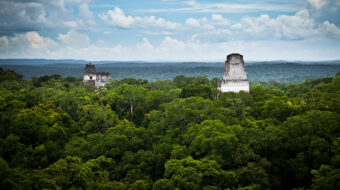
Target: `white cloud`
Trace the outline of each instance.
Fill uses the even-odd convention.
[[[265,3],[265,1],[253,3],[254,2],[246,3],[245,2],[239,3],[222,2],[218,3],[204,2],[206,3],[197,2],[194,0],[189,0],[184,3],[182,2],[180,3],[186,5],[185,7],[173,8],[154,9],[142,10],[138,10],[141,12],[157,13],[166,12],[174,12],[197,13],[244,13],[264,11],[292,12],[294,12],[301,9],[305,6],[304,2],[300,1],[282,1],[279,3]]]
[[[208,40],[211,35],[211,41],[226,41],[232,39],[248,39],[254,40],[270,38],[271,39],[279,39],[298,40],[330,34],[334,36],[338,35],[336,31],[338,27],[331,22],[327,25],[317,22],[311,17],[309,12],[307,9],[303,9],[297,12],[293,15],[280,15],[275,18],[271,18],[268,14],[263,14],[258,17],[243,17],[239,22],[235,22],[231,24],[229,20],[220,14],[213,14],[208,18],[204,17],[200,18],[196,18],[190,17],[186,19],[183,24],[175,22],[168,21],[162,18],[158,18],[154,16],[146,16],[142,17],[126,15],[123,10],[116,6],[113,10],[109,10],[105,13],[100,15],[100,18],[108,25],[119,28],[134,29],[139,29],[144,30],[143,33],[153,35],[166,35],[173,34],[173,32],[192,32],[199,33],[200,36],[205,36],[204,38]],[[191,6],[200,6],[194,1],[190,1]],[[154,31],[155,28],[164,30],[162,31]],[[326,31],[325,27],[329,27]]]
[[[325,21],[328,21],[335,24],[335,25],[340,26],[340,1],[338,0],[308,0],[310,6],[307,6],[308,10],[310,13],[311,17],[317,21],[317,22],[321,23]]]
[[[0,27],[1,29],[0,34],[7,34],[15,32],[22,32],[42,30],[48,29],[71,28],[81,27],[84,28],[94,25],[95,23],[92,13],[88,8],[88,4],[90,0],[81,1],[65,0],[55,0],[51,1],[37,0],[0,0]],[[67,6],[70,2],[73,6]],[[79,6],[75,6],[78,2]],[[78,12],[78,15],[74,14]]]
[[[197,39],[197,35],[194,35],[185,41],[171,37],[167,36],[157,44],[151,48],[147,48],[139,49],[142,47],[141,44],[137,44],[137,51],[132,50],[134,49],[129,50],[134,52],[130,60],[168,60],[172,61],[187,60],[197,60],[197,58],[204,58],[207,54],[203,51],[209,52],[204,48],[206,48],[205,44],[201,44]],[[144,40],[142,44],[146,44],[149,42]]]
[[[192,6],[196,6],[197,4],[195,0],[190,0],[185,2],[187,3],[185,4]]]
[[[228,26],[229,24],[229,23],[228,19],[225,18],[221,15],[217,14],[213,14],[211,17],[211,19],[214,25],[223,26]]]
[[[90,11],[88,3],[92,0],[68,0],[65,2],[72,4],[78,4],[78,14],[76,15],[70,15],[62,24],[68,28],[75,30],[78,29],[84,29],[88,30],[90,27],[90,29],[97,24],[93,16],[93,13]],[[73,9],[72,11],[69,12],[73,12]]]
[[[253,60],[261,61],[276,60],[313,60],[340,59],[337,53],[340,49],[336,42],[328,42],[326,43],[322,40],[316,40],[312,39],[304,40],[292,40],[288,41],[284,40],[273,40],[269,41],[265,40],[250,41],[246,40],[231,40],[226,42],[212,43],[207,42],[203,43],[197,40],[197,36],[195,35],[185,41],[169,37],[164,38],[156,48],[154,45],[153,49],[146,50],[141,54],[137,53],[129,59],[138,60],[150,60],[183,61],[221,61],[222,65],[226,55],[236,52],[243,54],[246,61]]]
[[[187,18],[185,22],[186,24],[187,25],[190,27],[200,27],[201,26],[199,21],[196,19],[192,18],[188,18],[188,20]]]
[[[178,29],[181,25],[181,24],[174,22],[166,21],[165,19],[161,18],[157,18],[154,16],[146,16],[144,17],[135,17],[135,25],[139,28],[153,28],[153,27],[157,28],[161,28],[170,30],[174,30]]]
[[[197,50],[202,48],[203,47],[202,44],[200,44],[199,40],[196,39],[197,35],[195,33],[190,39],[186,41],[182,41],[174,38],[169,37],[169,36],[164,38],[160,43],[159,50],[160,51],[163,53],[168,54],[172,54],[177,56],[181,55],[183,56],[184,55],[183,53]]]
[[[22,41],[28,46],[26,47],[21,47],[24,48],[30,48],[38,50],[39,49],[48,49],[56,47],[56,45],[57,45],[55,41],[47,37],[43,37],[41,36],[36,32],[28,32],[24,34],[20,34],[10,38],[9,40],[10,40],[9,44],[19,47],[21,46],[20,41]]]
[[[18,34],[11,36],[0,36],[0,57],[5,58],[46,58],[63,59],[67,58],[93,60],[156,60],[179,61],[220,61],[223,65],[223,60],[227,54],[234,52],[238,52],[245,55],[245,60],[276,60],[280,59],[293,60],[310,60],[339,59],[338,53],[340,49],[337,41],[320,39],[290,40],[283,40],[279,39],[269,40],[231,40],[224,42],[201,42],[199,38],[200,36],[196,34],[185,40],[167,36],[158,43],[152,45],[146,37],[134,47],[128,48],[118,44],[117,45],[107,44],[103,42],[99,42],[95,45],[91,45],[82,47],[76,47],[67,44],[69,42],[66,36],[72,36],[74,31],[68,33],[62,34],[64,42],[60,41],[55,41],[47,37],[43,37],[36,32],[30,32]],[[339,33],[339,29],[330,23],[324,22],[325,30],[330,30],[334,33]],[[84,34],[77,32],[78,37]]]
[[[117,31],[106,28],[99,28],[100,34],[106,34],[91,40],[89,36],[81,32],[84,27],[95,24],[93,16],[88,6],[88,0],[59,0],[43,3],[39,0],[27,4],[25,0],[13,5],[17,6],[11,13],[14,19],[6,24],[6,19],[10,13],[1,7],[1,2],[9,3],[9,0],[0,1],[0,27],[5,31],[19,26],[20,32],[12,34],[0,34],[0,57],[23,58],[68,58],[98,60],[153,60],[157,59],[168,60],[209,60],[224,59],[225,55],[232,52],[239,52],[245,54],[248,59],[258,59],[262,57],[266,60],[271,59],[295,59],[318,58],[321,54],[330,59],[339,57],[337,52],[340,48],[338,44],[340,37],[340,29],[338,24],[331,20],[325,18],[318,20],[312,14],[324,12],[332,3],[320,5],[320,10],[309,6],[293,14],[281,15],[274,17],[265,14],[255,17],[247,16],[238,21],[228,19],[221,13],[223,9],[237,8],[237,4],[202,4],[191,0],[187,5],[199,12],[205,10],[201,7],[207,7],[207,12],[213,13],[206,17],[196,17],[185,18],[180,22],[175,22],[154,16],[135,16],[127,14],[118,6],[98,16],[106,24],[115,28],[133,29],[133,38],[139,38],[139,42],[134,45],[127,47],[117,44],[112,44],[107,38],[115,35]],[[68,32],[58,34],[56,39],[42,36],[37,32],[26,32],[41,27],[53,27],[61,25],[66,27]],[[51,7],[56,8],[56,12],[48,11]],[[147,37],[141,39],[140,34],[146,34]],[[67,4],[72,2],[74,11]],[[244,6],[241,10],[246,10],[246,6]],[[183,37],[193,35],[187,39]],[[131,36],[122,36],[127,39]],[[255,10],[249,5],[250,10]],[[148,36],[149,35],[162,35],[160,36]],[[180,0],[176,2],[183,4]],[[3,15],[7,15],[4,20]]]
[[[9,44],[9,41],[7,37],[5,36],[1,36],[0,39],[0,49],[2,50],[6,50]]]
[[[149,31],[147,30],[142,32],[145,34],[152,35],[172,35],[176,33],[177,32],[171,31],[172,32],[168,31],[159,31],[161,32],[157,31]]]
[[[56,57],[60,59],[64,59],[65,57],[73,59],[77,59],[96,60],[118,60],[127,59],[127,58],[129,54],[127,52],[126,54],[127,48],[126,48],[120,45],[118,45],[107,47],[109,46],[104,46],[90,45],[90,46],[82,48],[75,48],[71,47],[61,48],[54,52],[53,58],[54,57]]]
[[[32,58],[33,57],[39,57],[52,50],[54,50],[58,45],[55,41],[47,37],[43,37],[41,36],[36,32],[28,32],[26,33],[16,34],[12,36],[1,36],[0,39],[0,48],[2,51],[0,54],[0,56],[5,57],[3,56],[9,57],[13,56],[15,58],[16,56]]]
[[[199,30],[211,30],[215,29],[214,25],[218,25],[221,24],[216,21],[210,20],[209,20],[205,17],[203,17],[199,19],[194,18],[190,18],[186,19],[185,23],[185,27],[184,25],[183,30],[192,30],[190,29]]]
[[[79,24],[77,21],[65,21],[63,24],[68,27],[71,28],[78,28]]]
[[[175,30],[179,27],[181,26],[181,25],[175,22],[166,21],[166,20],[162,18],[158,18],[154,16],[137,17],[129,16],[125,15],[124,11],[118,7],[115,7],[113,10],[109,10],[105,13],[99,15],[99,16],[103,21],[106,24],[113,27],[124,28],[161,28],[171,30]]]
[[[147,38],[143,38],[143,42],[141,43],[137,43],[136,48],[137,46],[137,49],[143,50],[148,49],[152,49],[153,47],[150,43],[148,39]]]
[[[160,47],[162,50],[170,51],[174,51],[183,50],[186,48],[186,44],[182,41],[175,39],[174,39],[170,37],[167,37],[161,42]]]
[[[323,27],[321,28],[325,30],[325,32],[327,32],[336,36],[340,36],[340,28],[335,25],[336,24],[331,23],[328,21],[324,21],[322,24]]]
[[[243,34],[242,38],[248,36],[248,38],[259,39],[277,38],[280,39],[302,39],[319,36],[326,35],[330,33],[337,35],[337,31],[339,28],[333,24],[329,23],[319,24],[315,22],[312,18],[311,19],[309,13],[306,9],[302,9],[304,10],[299,11],[294,15],[291,16],[287,15],[281,15],[275,18],[270,18],[268,15],[264,14],[258,17],[244,17],[240,22],[235,24],[230,27],[234,33]],[[328,27],[329,29],[325,31],[324,27]]]
[[[111,26],[116,27],[127,28],[131,27],[132,23],[134,22],[134,18],[130,16],[125,16],[125,14],[122,9],[118,8],[120,7],[116,7],[112,10],[108,10],[106,14],[101,14],[100,17],[105,23]]]
[[[0,36],[0,57],[5,58],[44,58],[63,59],[67,58],[74,59],[100,60],[109,59],[124,59],[128,58],[128,49],[120,45],[105,46],[105,44],[91,45],[89,44],[90,40],[88,36],[72,30],[64,34],[59,34],[58,39],[61,41],[55,41],[50,38],[42,36],[36,32],[30,32],[15,34],[12,36],[5,36],[7,35]]]
[[[314,8],[319,10],[320,9],[324,6],[326,5],[327,1],[328,0],[307,0]]]
[[[41,3],[37,2],[20,2],[8,1],[0,1],[0,27],[2,31],[7,31],[15,30],[15,31],[46,28],[52,28],[55,24],[50,18],[45,10],[45,6]]]
[[[79,22],[84,22],[86,26],[87,25],[90,26],[95,25],[95,21],[92,13],[89,9],[88,4],[88,2],[83,2],[79,5],[78,10],[79,8],[79,14],[80,18],[81,18]]]
[[[59,34],[58,36],[58,40],[59,40],[65,45],[70,47],[74,47],[78,48],[81,47],[85,47],[89,46],[90,42],[90,40],[88,36],[80,33],[76,31],[73,30],[71,30],[66,33],[67,34]]]
[[[234,24],[229,28],[234,29],[241,29],[242,28],[242,24],[241,23],[238,23]]]
[[[124,11],[118,7],[113,8],[115,9],[109,10],[105,13],[99,15],[102,21],[109,26],[117,28],[128,29],[143,29],[141,30],[155,29],[155,28],[159,29],[168,30],[163,32],[155,31],[144,31],[144,33],[151,34],[165,34],[167,35],[175,31],[194,30],[211,30],[215,29],[215,26],[223,27],[229,25],[229,21],[221,15],[217,14],[212,14],[210,20],[205,17],[199,18],[187,18],[183,24],[175,22],[168,21],[163,18],[152,16],[145,16],[143,17],[126,15]]]

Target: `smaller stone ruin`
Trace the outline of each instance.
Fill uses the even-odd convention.
[[[222,93],[227,92],[238,92],[242,91],[249,92],[249,82],[247,79],[247,74],[245,70],[243,58],[243,55],[235,53],[234,53],[227,56],[227,60],[225,62],[225,68],[222,79],[218,81],[218,88]]]
[[[96,72],[95,64],[89,63],[85,65],[83,80],[83,82],[91,83],[93,85],[97,87],[101,87],[105,86],[105,84],[111,80],[111,76],[109,72]]]

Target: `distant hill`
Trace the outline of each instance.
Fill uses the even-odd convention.
[[[196,65],[203,65],[201,64],[208,65],[220,64],[224,62],[223,61],[219,62],[169,62],[161,61],[157,62],[151,61],[153,62],[139,61],[109,61],[111,60],[105,61],[90,61],[86,60],[64,59],[0,59],[0,65],[37,65],[60,64],[85,64],[91,62],[97,64],[117,64],[122,66],[126,66],[127,63],[129,67],[130,66],[133,65],[140,66],[140,64],[148,64],[152,65],[157,64],[157,65],[162,64],[175,64]],[[292,61],[278,60],[276,61],[246,61],[246,65],[259,64],[283,64],[287,63],[310,64],[340,64],[340,60],[320,61]]]
[[[101,64],[94,62],[98,71],[110,72],[112,79],[135,78],[145,79],[150,81],[161,80],[172,80],[176,75],[197,76],[205,75],[211,78],[221,78],[224,67],[224,63],[222,62],[209,63],[203,62],[179,62],[175,63],[167,62],[101,62]],[[309,64],[306,62],[302,63],[258,62],[252,62],[245,65],[250,82],[269,81],[273,80],[280,82],[300,82],[310,78],[314,78],[333,77],[340,69],[340,64],[322,62]],[[61,63],[55,63],[51,60],[43,60],[32,65],[26,64],[0,64],[0,67],[13,70],[18,73],[23,75],[25,79],[30,79],[35,76],[37,77],[47,75],[58,74],[62,76],[71,76],[82,77],[86,61],[82,60],[75,61],[75,63],[68,62],[64,62],[57,60]]]
[[[97,64],[116,63],[121,63],[130,62],[132,61],[93,61],[84,60],[66,59],[0,59],[0,65],[38,65],[57,64],[64,64],[62,63],[69,64],[85,64],[91,62]],[[145,63],[142,61],[134,61],[131,62],[137,63]]]

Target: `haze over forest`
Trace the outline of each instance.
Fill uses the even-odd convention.
[[[115,80],[120,80],[126,78],[146,79],[150,81],[161,80],[171,80],[179,75],[194,76],[206,76],[210,78],[220,78],[222,74],[225,65],[224,62],[153,62],[120,62],[100,61],[95,63],[98,71],[105,71],[111,73],[111,78]],[[340,70],[340,61],[316,62],[300,62],[294,63],[282,61],[272,62],[252,62],[246,63],[245,67],[248,74],[248,78],[251,83],[257,83],[273,81],[284,83],[293,83],[302,82],[307,79],[313,78],[332,77]],[[83,60],[16,60],[0,60],[0,67],[13,70],[22,75],[26,79],[30,79],[33,77],[40,77],[46,75],[50,75],[57,74],[64,77],[82,77],[84,73],[84,65],[88,62]]]

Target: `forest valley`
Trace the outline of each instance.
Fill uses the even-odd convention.
[[[24,80],[22,76],[10,70],[0,70],[0,189],[61,189],[153,190],[177,189],[190,190],[201,189],[208,190],[307,189],[340,189],[340,72],[335,77],[307,80],[302,83],[291,84],[273,83],[265,85],[251,84],[249,93],[227,93],[221,94],[216,90],[217,78],[209,80],[207,76],[191,77],[180,75],[171,80],[161,80],[150,83],[146,80],[129,78],[107,84],[106,89],[95,93],[93,88],[83,83],[80,78],[55,75],[34,77],[30,80]]]

